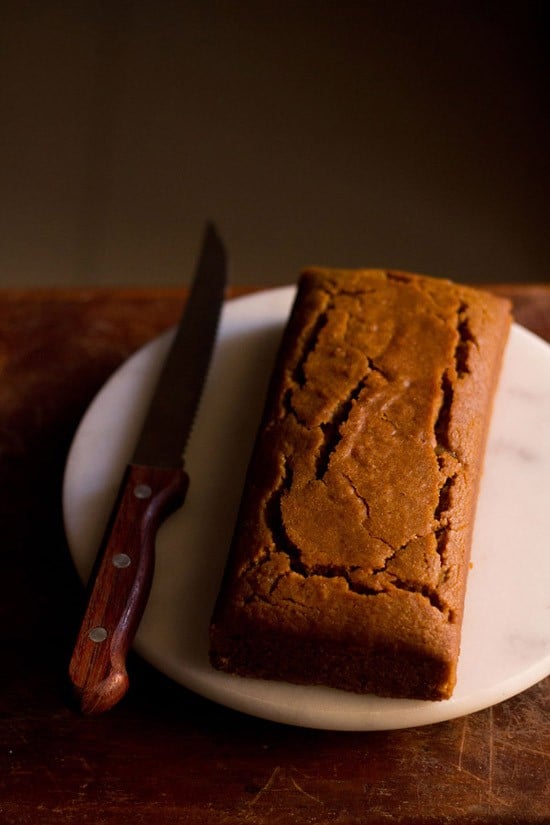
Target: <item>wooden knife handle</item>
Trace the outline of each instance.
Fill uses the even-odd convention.
[[[183,503],[188,484],[188,477],[182,468],[158,468],[130,465],[126,470],[120,489],[90,581],[88,602],[69,666],[69,675],[79,700],[81,708],[85,713],[100,713],[110,709],[125,695],[129,684],[126,666],[126,658],[147,602],[153,577],[156,533],[161,523]]]

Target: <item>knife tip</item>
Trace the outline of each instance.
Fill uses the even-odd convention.
[[[210,218],[205,221],[205,235],[211,234],[215,235],[219,237],[219,232],[217,226],[217,222]]]
[[[227,251],[216,223],[213,219],[207,219],[205,226],[202,248],[203,251],[208,250],[211,252],[217,253],[223,261],[223,269],[227,269]]]

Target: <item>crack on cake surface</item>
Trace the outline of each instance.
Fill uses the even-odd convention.
[[[306,384],[305,365],[310,354],[315,351],[321,332],[327,326],[330,309],[330,305],[324,311],[319,314],[312,327],[305,341],[299,358],[292,373],[292,379],[297,386],[302,387]]]
[[[394,577],[393,582],[396,589],[421,595],[428,600],[432,607],[439,611],[447,620],[451,620],[452,612],[441,598],[437,590],[425,584],[419,587],[418,582],[410,582]]]
[[[403,273],[395,271],[386,271],[386,279],[389,281],[393,281],[398,283],[402,283],[406,284],[410,286],[416,286],[407,273]]]
[[[461,303],[458,309],[457,316],[457,330],[459,338],[455,352],[455,360],[457,376],[460,378],[466,374],[470,374],[469,355],[471,346],[478,346],[477,340],[471,329],[468,312],[469,306],[465,303]]]
[[[465,302],[460,302],[456,314],[456,328],[457,338],[453,358],[453,367],[444,370],[441,381],[441,404],[434,428],[436,443],[435,451],[439,469],[445,476],[439,489],[438,502],[434,512],[434,519],[437,525],[435,531],[436,549],[440,558],[442,579],[444,582],[448,573],[446,566],[446,551],[450,537],[451,525],[446,514],[451,510],[453,490],[463,466],[453,447],[451,429],[451,414],[456,382],[470,373],[469,358],[470,347],[479,345],[471,329],[468,312],[469,308]],[[454,469],[445,473],[446,455],[453,458]],[[453,611],[449,611],[449,621],[453,620]]]
[[[333,416],[330,421],[321,423],[320,428],[325,439],[319,449],[316,460],[316,470],[315,472],[317,480],[323,480],[328,469],[331,458],[342,438],[342,428],[348,419],[352,409],[361,392],[366,385],[367,376],[364,376],[349,393],[348,397],[340,402]]]
[[[368,502],[365,497],[361,495],[356,486],[352,478],[347,474],[342,472],[342,477],[347,481],[352,490],[354,495],[361,503],[364,507],[367,521],[370,517],[370,506]]]
[[[458,474],[456,472],[444,478],[445,480],[439,491],[438,502],[434,514],[435,520],[441,524],[444,514],[447,513],[450,507],[451,499],[451,491]]]
[[[272,539],[274,548],[280,548],[288,555],[290,559],[299,559],[300,553],[299,549],[290,539],[285,527],[281,509],[281,502],[284,494],[291,489],[293,473],[286,460],[285,461],[279,484],[272,492],[265,506],[265,514],[266,524],[270,532]]]
[[[441,379],[441,403],[434,427],[434,431],[436,442],[436,452],[440,451],[452,453],[450,441],[450,418],[454,392],[453,384],[448,368],[443,373]]]

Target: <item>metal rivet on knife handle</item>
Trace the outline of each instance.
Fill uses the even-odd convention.
[[[103,627],[98,626],[91,629],[88,634],[89,637],[93,642],[100,643],[106,640],[108,636],[107,630]]]
[[[124,553],[120,553],[113,556],[112,561],[113,566],[120,569],[126,568],[131,565],[131,557]]]
[[[143,484],[138,484],[134,489],[134,494],[136,498],[141,499],[146,499],[150,497],[152,493],[152,489],[149,485]]]

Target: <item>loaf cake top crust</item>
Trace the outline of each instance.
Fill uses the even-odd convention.
[[[353,659],[364,651],[402,649],[403,656],[443,663],[438,686],[426,686],[427,698],[446,698],[454,687],[473,521],[491,403],[510,320],[509,302],[483,292],[437,279],[391,271],[309,269],[301,276],[297,300],[283,339],[251,464],[227,573],[214,616],[212,639],[215,663],[232,668],[223,641],[259,633],[258,639],[283,639],[291,651],[302,639],[322,650],[345,645]],[[366,689],[377,689],[375,679]],[[317,672],[312,681],[324,681]]]

